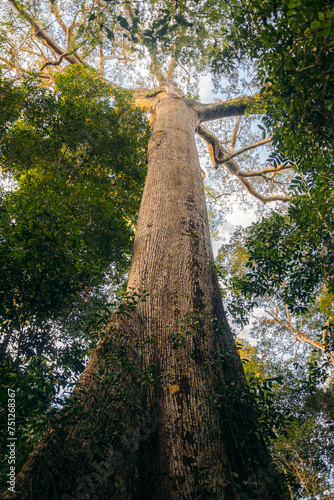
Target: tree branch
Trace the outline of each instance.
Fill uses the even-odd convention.
[[[270,167],[262,169],[257,171],[247,172],[240,172],[240,176],[247,177],[255,177],[262,176],[267,173],[272,173],[274,174],[283,170],[291,168],[290,164],[286,165],[280,165],[277,167]],[[258,145],[262,145],[259,142]]]
[[[68,28],[64,22],[62,18],[54,1],[49,0],[50,9],[63,31],[67,38],[68,31]]]
[[[73,18],[72,22],[68,29],[71,34],[76,26],[76,21],[76,20],[79,13],[83,14],[82,15],[82,19],[81,23],[78,24],[80,25],[77,25],[79,27],[85,23],[85,17],[83,9],[85,8],[85,2],[84,2],[81,9],[77,10],[74,15]],[[90,9],[90,13],[91,15],[91,11]]]
[[[236,176],[250,194],[265,204],[269,202],[277,201],[288,202],[291,198],[288,196],[281,196],[277,195],[273,196],[264,196],[257,192],[255,188],[244,178],[250,176],[253,172],[246,173],[241,171],[237,162],[230,158],[230,153],[226,150],[217,137],[202,125],[198,125],[197,132],[207,143],[211,159],[215,168],[220,164],[224,164],[231,174]],[[256,145],[261,145],[262,141]],[[260,175],[259,170],[256,175]],[[277,169],[273,169],[272,171],[277,171]],[[258,146],[252,145],[256,147]]]
[[[65,50],[60,47],[47,33],[43,27],[34,19],[32,15],[29,14],[17,0],[9,0],[16,10],[30,23],[34,30],[37,36],[53,51],[58,55],[61,56],[71,64],[79,64],[85,62],[76,54],[72,54],[64,55],[66,54]]]
[[[271,315],[275,318],[279,317],[278,316],[278,308],[277,306],[268,294],[266,294],[266,296],[268,299],[272,304],[275,309],[275,315]],[[269,314],[271,314],[270,312]]]
[[[330,352],[328,345],[328,336],[329,330],[328,330],[333,319],[333,317],[334,316],[330,315],[328,320],[325,323],[322,328],[322,345],[323,343],[325,349],[324,351],[329,361],[333,362],[331,358],[333,358],[333,357]]]
[[[54,61],[49,61],[44,64],[40,69],[39,71],[41,72],[43,71],[45,67],[52,65],[52,66],[56,66],[60,65],[63,58],[68,55],[68,53],[64,53],[66,54],[61,55],[58,61],[52,62]]]
[[[161,71],[160,65],[156,55],[156,49],[146,43],[145,42],[145,37],[141,30],[139,25],[137,25],[137,35],[140,40],[147,48],[149,52],[151,61],[151,65],[153,73],[158,80],[160,84],[166,80]],[[132,0],[125,2],[125,8],[133,24],[135,20],[135,16],[133,8]]]
[[[278,324],[284,326],[291,331],[294,335],[296,339],[302,342],[308,343],[313,346],[322,351],[326,356],[334,367],[334,355],[328,351],[327,345],[313,340],[304,332],[294,328],[289,320],[287,322],[278,320],[277,318],[273,319],[261,318],[260,321],[269,324]]]
[[[15,67],[15,63],[14,62],[4,58],[0,56],[0,61],[3,61],[4,62],[11,67],[14,63],[14,67]]]
[[[105,78],[105,59],[103,43],[103,39],[104,35],[102,30],[101,28],[102,24],[101,9],[100,0],[98,0],[97,5],[97,19],[99,27],[99,71],[101,78]],[[74,29],[74,25],[72,22],[73,27]]]
[[[271,137],[270,137],[268,138],[267,138],[252,144],[244,147],[236,151],[230,151],[229,158],[227,159],[231,159],[234,157],[244,153],[249,150],[254,149],[260,146],[267,144],[271,142]],[[268,170],[271,171],[273,170]]]
[[[199,114],[200,122],[210,121],[221,118],[235,116],[244,115],[247,106],[253,105],[260,102],[260,98],[252,96],[254,97],[242,97],[235,99],[224,101],[220,101],[216,103],[208,104],[201,104],[201,108]]]
[[[175,69],[177,65],[177,61],[173,54],[170,60],[169,65],[167,72],[167,77],[166,75],[167,80],[173,80],[174,72],[175,74]]]
[[[234,152],[234,148],[236,143],[237,137],[238,132],[240,124],[242,117],[242,115],[238,115],[237,118],[235,126],[233,131],[232,136],[231,142],[229,148],[229,152]]]
[[[177,64],[179,64],[182,69],[189,75],[187,71],[179,62],[177,56],[182,48],[183,44],[182,39],[187,29],[183,26],[178,25],[177,30],[177,35],[174,43],[172,47],[172,55],[167,72],[166,78],[172,82]],[[177,12],[178,14],[182,13],[181,3],[179,2]]]
[[[217,200],[222,197],[224,196],[228,196],[233,194],[233,193],[242,191],[242,187],[241,189],[236,189],[229,191],[231,192],[220,193],[219,195],[215,195],[211,193],[209,193],[209,196],[211,196],[213,200],[213,202],[212,202],[209,200],[208,199],[208,203],[217,203]]]
[[[157,95],[157,91],[153,92],[149,89],[143,88],[137,88],[132,91],[137,106],[140,107],[145,110],[145,111],[150,113],[153,112],[153,108],[151,98],[153,98]]]

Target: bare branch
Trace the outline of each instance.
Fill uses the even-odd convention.
[[[324,345],[325,349],[325,351],[324,351],[328,359],[330,360],[330,356],[329,358],[330,353],[328,345],[328,335],[329,331],[328,330],[333,319],[333,318],[332,314],[327,321],[325,323],[322,328],[322,344]]]
[[[234,148],[236,143],[237,137],[238,132],[240,124],[242,117],[242,115],[238,115],[240,116],[237,116],[236,123],[233,131],[232,136],[231,142],[229,148],[229,152],[234,152]]]
[[[334,367],[334,355],[328,351],[328,348],[326,344],[316,341],[311,338],[304,332],[293,327],[290,321],[287,322],[278,320],[279,319],[273,319],[261,318],[260,321],[264,323],[271,324],[278,324],[284,326],[291,331],[294,335],[296,340],[307,343],[320,350],[325,354],[327,358],[331,363]]]
[[[154,51],[149,49],[151,61],[151,65],[152,71],[155,76],[159,82],[160,84],[166,81],[166,79],[162,73],[158,59]]]
[[[216,203],[218,199],[224,196],[228,196],[233,194],[233,193],[242,191],[242,187],[241,189],[236,189],[232,190],[229,192],[221,193],[218,195],[214,195],[211,193],[208,194],[212,197],[214,203]],[[209,199],[209,203],[213,203],[210,201]]]
[[[18,12],[30,23],[34,30],[37,36],[55,53],[59,56],[63,56],[70,64],[74,64],[85,63],[77,54],[72,54],[64,55],[66,54],[65,50],[60,47],[47,33],[43,27],[34,19],[32,15],[29,14],[17,0],[9,0]]]
[[[265,176],[264,176],[267,180],[272,182],[273,184],[277,185],[279,189],[283,192],[285,196],[289,196],[287,191],[286,190],[284,186],[284,183],[280,181],[276,180],[275,179],[276,172],[274,172],[271,174],[271,178],[269,179]]]
[[[288,196],[281,196],[277,195],[273,196],[264,196],[257,192],[256,190],[245,177],[250,176],[249,173],[242,172],[237,162],[232,159],[229,159],[229,154],[217,137],[202,125],[199,125],[196,132],[207,142],[210,155],[215,169],[220,164],[224,164],[225,166],[231,174],[236,176],[250,194],[265,204],[269,202],[277,201],[288,202],[291,198]]]
[[[49,1],[50,9],[53,14],[61,27],[63,31],[67,38],[68,31],[68,28],[64,22],[61,16],[55,3],[50,0]]]
[[[82,13],[83,8],[82,10],[77,10],[73,17],[73,19],[71,24],[68,29],[72,33],[74,29],[76,26],[76,21],[77,17],[80,12]],[[85,17],[83,20],[79,25],[80,27],[85,21]]]
[[[276,318],[278,317],[278,308],[277,306],[268,294],[266,294],[266,296],[268,299],[272,304],[275,309],[275,316],[272,316]]]
[[[162,74],[159,62],[157,58],[155,47],[151,46],[147,46],[150,55],[152,72],[161,84],[163,82],[167,79]],[[133,8],[132,0],[125,2],[125,7],[128,14],[132,23],[135,21],[135,16]],[[137,27],[138,31],[137,32],[138,39],[144,42],[145,37],[139,25]]]
[[[43,71],[45,67],[50,66],[56,66],[60,65],[64,57],[68,55],[68,53],[64,53],[58,60],[59,61],[52,62],[54,61],[49,61],[44,64],[40,69],[39,71],[41,72]]]
[[[212,158],[213,163],[215,168],[220,164],[228,162],[238,155],[242,154],[246,151],[257,148],[270,142],[272,138],[268,138],[253,144],[244,147],[236,151],[229,152],[226,149],[214,134],[212,133],[202,125],[200,125],[197,132],[208,144],[210,143],[213,150],[214,155],[214,159]],[[290,166],[285,166],[281,165],[278,167],[269,167],[258,171],[246,172],[239,172],[238,175],[245,177],[250,177],[261,176],[266,173],[277,172]]]
[[[245,177],[255,177],[262,176],[268,173],[276,174],[277,173],[283,170],[285,170],[291,168],[290,164],[287,165],[280,165],[277,167],[270,167],[262,169],[257,171],[247,172],[242,172],[241,171],[240,176]],[[262,144],[257,144],[260,145]]]
[[[285,353],[286,352],[298,342],[300,342],[297,339],[293,341],[282,353],[281,357],[282,359]]]
[[[156,92],[152,92],[152,90],[144,88],[137,88],[132,91],[137,106],[141,108],[147,112],[152,113],[153,109],[152,100],[157,94]]]
[[[174,75],[175,70],[177,63],[177,61],[173,54],[170,60],[168,69],[167,74],[167,80],[172,80]]]
[[[215,160],[217,164],[222,164],[233,159],[235,157],[240,155],[247,151],[264,145],[271,142],[271,137],[244,147],[236,151],[230,150],[229,151],[225,150],[226,152],[224,155],[220,154],[220,158]],[[240,173],[241,176],[246,177],[251,177],[262,176],[266,173],[277,172],[281,170],[286,169],[291,167],[290,163],[289,165],[285,166],[281,165],[277,167],[269,167],[258,171],[246,172]],[[223,153],[222,149],[220,153]]]
[[[98,12],[97,10],[98,19],[97,19],[99,27],[99,72],[101,77],[104,78],[105,76],[105,57],[103,47],[103,40],[104,36],[103,32],[101,28],[102,23],[101,14],[101,10],[100,1],[98,0],[97,7],[98,5]],[[72,23],[72,24],[74,28],[74,24]]]

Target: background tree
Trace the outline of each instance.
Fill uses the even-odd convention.
[[[255,307],[262,308],[262,321],[270,333],[277,326],[287,331],[293,343],[305,342],[321,352],[327,365],[333,366],[332,325],[332,309],[333,297],[329,290],[332,277],[331,256],[319,251],[319,247],[323,249],[323,242],[310,239],[310,232],[304,231],[286,217],[277,212],[246,230],[238,229],[230,243],[221,247],[217,262],[225,279],[224,288],[229,305],[229,310],[236,322],[242,325],[248,323],[250,313]],[[312,218],[304,218],[307,224]],[[310,261],[311,254],[315,258]]]
[[[256,347],[243,342],[241,349],[241,355],[244,361],[245,372],[251,388],[258,401],[259,420],[269,442],[273,458],[277,466],[286,474],[291,498],[332,498],[332,465],[332,444],[333,440],[332,427],[332,383],[319,386],[319,379],[312,368],[312,364],[318,356],[317,352],[310,353],[304,344],[293,356],[282,356],[280,342],[277,336],[268,337],[262,334]]]
[[[251,57],[255,63],[257,80],[262,87],[260,94],[264,100],[274,104],[269,106],[263,119],[263,131],[268,130],[276,147],[270,158],[274,165],[292,164],[296,174],[289,187],[291,199],[288,208],[280,208],[254,225],[244,243],[248,253],[243,263],[246,267],[243,276],[234,278],[234,287],[237,294],[242,293],[238,300],[240,304],[244,295],[251,301],[263,304],[264,300],[270,313],[265,320],[268,325],[280,324],[288,328],[298,341],[308,342],[324,353],[328,363],[333,364],[332,343],[332,322],[333,216],[331,199],[333,195],[333,157],[331,116],[330,111],[333,99],[333,88],[331,83],[333,40],[333,13],[331,4],[323,1],[315,5],[311,2],[268,2],[262,3],[250,2],[232,6],[233,20],[228,38],[230,43],[225,49],[217,48],[214,63],[216,71],[225,57],[232,65],[243,57]],[[309,335],[298,315],[314,309],[314,302],[319,303],[317,327],[313,326],[314,334]]]
[[[279,469],[286,473],[291,498],[331,498],[332,492],[331,450],[333,438],[332,422],[333,374],[331,340],[331,330],[327,319],[331,309],[332,299],[325,293],[320,300],[308,304],[302,314],[291,310],[279,294],[286,290],[283,286],[276,288],[273,281],[255,297],[251,290],[255,291],[264,282],[253,282],[253,290],[246,277],[248,261],[253,253],[247,251],[249,240],[268,251],[266,258],[262,255],[261,270],[276,265],[275,270],[282,264],[276,255],[280,253],[280,247],[269,248],[273,238],[264,238],[260,231],[258,238],[256,231],[258,224],[253,227],[236,231],[228,244],[222,245],[217,258],[217,264],[224,280],[221,280],[223,294],[229,312],[235,323],[235,327],[248,324],[248,340],[256,341],[256,347],[242,343],[241,352],[247,378],[258,401],[259,420],[263,431],[269,440],[273,458]],[[286,271],[288,278],[292,268],[287,266]],[[250,291],[244,296],[245,286]],[[284,236],[284,226],[279,231]]]

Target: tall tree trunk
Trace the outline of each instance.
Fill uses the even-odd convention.
[[[241,363],[235,349],[232,335],[224,315],[210,241],[203,183],[194,138],[198,120],[197,113],[182,100],[164,91],[154,98],[155,121],[148,153],[148,173],[140,211],[129,278],[128,292],[138,301],[136,307],[127,306],[114,315],[107,334],[95,351],[69,403],[54,420],[42,441],[17,477],[15,494],[7,491],[2,498],[42,499],[161,499],[165,500],[207,498],[232,499],[238,498],[285,499],[284,493],[278,491],[278,482],[258,430],[248,395]],[[141,301],[143,290],[147,291],[146,301]]]

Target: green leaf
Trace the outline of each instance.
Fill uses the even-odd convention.
[[[121,27],[127,30],[130,30],[128,22],[125,18],[121,16],[117,16],[116,18],[118,22]]]
[[[311,29],[317,29],[320,25],[321,27],[321,22],[317,20],[314,21],[313,20],[310,26]]]
[[[115,40],[115,36],[113,31],[110,30],[106,27],[105,26],[106,35],[109,40],[113,41]]]

